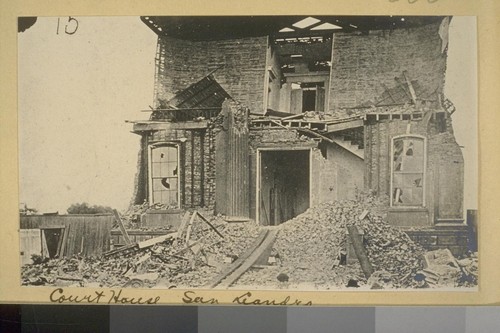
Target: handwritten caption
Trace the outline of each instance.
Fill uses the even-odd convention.
[[[92,293],[84,295],[74,295],[70,293],[65,293],[64,288],[57,288],[50,293],[49,298],[51,303],[77,303],[92,304],[90,303],[99,304],[122,304],[145,305],[152,305],[157,304],[160,300],[159,296],[147,298],[143,297],[133,297],[127,296],[125,292],[121,289],[117,290],[102,291],[95,291]]]
[[[249,305],[278,305],[283,306],[287,305],[291,306],[296,305],[311,306],[313,302],[297,299],[293,299],[289,296],[286,296],[281,299],[273,299],[257,298],[250,292],[246,292],[232,299],[232,304]],[[185,304],[219,304],[218,298],[197,296],[196,292],[192,291],[185,291],[182,300]]]
[[[67,292],[62,288],[55,288],[49,295],[49,299],[51,303],[96,304],[120,304],[143,305],[156,305],[160,300],[160,296],[150,297],[130,297],[124,289],[114,290],[99,290],[83,295],[77,295]],[[298,306],[296,305],[309,306],[313,305],[311,300],[306,301],[288,296],[277,299],[258,298],[251,292],[244,292],[233,299],[230,303],[242,305],[257,305]],[[185,291],[181,299],[184,304],[219,304],[219,300],[214,297],[198,296],[195,291]],[[134,293],[137,294],[137,289]]]

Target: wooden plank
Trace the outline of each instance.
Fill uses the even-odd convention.
[[[260,258],[264,251],[270,247],[273,243],[279,230],[274,229],[268,232],[263,240],[251,253],[242,263],[242,264],[224,279],[217,287],[224,288],[228,288],[251,267]]]
[[[67,251],[66,249],[67,245],[67,241],[70,228],[69,224],[64,230],[64,232],[61,246],[60,257],[64,257],[64,256]]]
[[[407,71],[403,71],[403,75],[405,79],[409,89],[413,103],[416,104],[417,98],[415,91],[410,79],[407,74]]]
[[[197,215],[197,211],[194,211],[189,222],[187,226],[186,235],[185,239],[186,243],[188,242],[191,235],[192,223],[193,225],[194,220]]]
[[[222,272],[210,283],[205,287],[212,288],[216,287],[219,283],[243,264],[262,243],[265,239],[269,231],[267,230],[262,230],[254,243],[232,264],[228,268]]]
[[[127,250],[131,250],[132,249],[137,248],[137,244],[135,243],[131,244],[129,244],[118,248],[116,249],[111,250],[104,253],[103,256],[106,257],[123,252]]]
[[[347,129],[362,127],[363,127],[364,123],[363,119],[355,119],[357,120],[352,120],[350,121],[333,124],[328,124],[327,127],[327,132],[330,133]]]
[[[373,272],[373,268],[370,263],[366,252],[363,245],[360,234],[355,226],[347,226],[347,230],[348,230],[351,241],[353,245],[354,251],[360,263],[363,272],[367,280]]]
[[[63,242],[63,239],[65,231],[65,227],[63,227],[61,231],[61,233],[59,237],[57,249],[56,253],[56,257],[60,258],[61,250]]]
[[[162,242],[168,239],[175,238],[177,237],[177,233],[175,232],[161,236],[153,238],[137,243],[138,248],[141,249],[148,247],[150,247],[154,245]]]
[[[113,211],[115,219],[118,223],[124,239],[125,244],[131,244],[131,241],[127,232],[116,209],[113,210]]]
[[[304,132],[326,141],[330,143],[334,143],[334,141],[333,140],[314,131],[306,128],[299,128],[296,130]]]
[[[180,130],[197,129],[204,129],[208,127],[208,121],[204,120],[200,121],[186,121],[181,123],[159,122],[134,122],[132,133],[133,132],[153,131],[162,130],[167,130],[176,129]]]
[[[32,263],[31,256],[34,255],[41,255],[41,233],[40,229],[20,229],[20,236],[21,266]]]
[[[218,231],[216,227],[212,224],[202,215],[198,212],[195,213],[206,223],[222,238],[224,238],[224,236]]]

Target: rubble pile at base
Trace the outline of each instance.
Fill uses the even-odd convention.
[[[156,286],[162,288],[199,287],[209,282],[220,271],[222,267],[236,258],[254,241],[258,234],[258,228],[252,223],[227,223],[216,217],[212,217],[209,221],[223,237],[221,237],[203,221],[194,220],[189,229],[189,237],[186,230],[178,239],[171,238],[149,247],[141,249],[135,248],[106,257],[95,258],[89,257],[76,257],[47,260],[37,264],[26,265],[22,267],[22,285],[88,286],[123,287],[151,287]]]
[[[51,259],[35,258],[36,264],[22,266],[22,285],[38,285],[104,287],[185,288],[209,286],[222,275],[231,273],[239,267],[249,258],[248,253],[255,253],[253,260],[229,286],[232,288],[279,289],[340,289],[350,287],[362,287],[374,289],[440,287],[472,287],[478,284],[478,266],[477,253],[457,260],[448,249],[427,252],[404,232],[387,224],[386,217],[388,204],[386,198],[379,198],[369,194],[358,194],[356,200],[347,200],[324,203],[313,207],[292,219],[267,231],[252,222],[229,223],[208,213],[186,213],[177,230],[165,230],[165,235],[111,250],[99,258],[75,256],[71,258]],[[151,208],[146,205],[132,207],[123,219],[133,225],[134,217]],[[267,244],[261,239],[272,232],[273,238]],[[267,245],[256,251],[260,243]]]
[[[359,221],[355,224],[364,232],[364,242],[367,253],[371,263],[375,270],[386,272],[384,283],[385,287],[395,287],[395,288],[416,286],[415,275],[423,266],[422,256],[425,251],[420,245],[412,241],[407,234],[391,226],[380,216],[372,216],[371,218]]]
[[[311,208],[302,214],[279,226],[280,230],[273,248],[273,252],[280,261],[281,269],[266,270],[275,273],[284,272],[289,276],[288,283],[313,282],[317,284],[328,283],[340,286],[345,286],[349,280],[353,279],[362,283],[367,283],[357,263],[348,267],[339,266],[348,237],[346,227],[353,224],[364,233],[364,245],[370,262],[377,273],[369,284],[377,283],[377,287],[390,288],[410,287],[416,285],[413,278],[418,271],[422,269],[422,255],[424,251],[421,246],[415,243],[403,232],[390,226],[385,220],[385,216],[387,204],[384,198],[378,198],[368,194],[359,194],[356,200],[347,200],[324,203]],[[364,218],[359,220],[365,210],[369,211]],[[264,275],[264,272],[253,272],[254,275]],[[378,282],[377,275],[383,280]],[[258,276],[252,279],[257,280]]]
[[[411,287],[418,285],[414,279],[415,275],[423,266],[423,254],[425,251],[420,244],[416,243],[405,233],[396,228],[389,225],[385,218],[385,212],[383,207],[388,207],[381,200],[369,195],[360,195],[358,209],[356,209],[350,217],[348,223],[356,225],[360,231],[364,232],[364,244],[371,264],[375,271],[381,271],[378,275],[383,276],[384,281],[379,281],[381,286],[398,288]],[[357,218],[365,209],[369,211],[366,217],[362,219]]]

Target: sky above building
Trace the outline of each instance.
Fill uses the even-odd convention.
[[[130,133],[132,126],[124,120],[148,119],[149,113],[140,112],[153,104],[156,35],[136,17],[75,17],[76,21],[63,17],[42,17],[25,32],[18,34],[18,67],[20,202],[41,212],[65,212],[70,205],[77,202],[109,206],[122,210],[127,208],[132,198],[139,146],[139,136]],[[448,58],[445,93],[458,109],[452,116],[457,140],[464,148],[466,180],[465,185],[465,208],[477,208],[477,56],[475,17],[454,17],[450,26]]]

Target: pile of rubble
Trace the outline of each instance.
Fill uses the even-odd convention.
[[[324,203],[311,208],[302,214],[279,226],[280,231],[273,247],[272,254],[276,262],[276,268],[255,270],[247,273],[238,283],[260,281],[276,282],[278,274],[283,273],[287,276],[287,284],[301,284],[310,282],[316,287],[339,287],[346,286],[353,281],[369,285],[374,288],[397,288],[414,287],[417,283],[414,279],[417,272],[423,268],[422,255],[424,251],[422,247],[414,242],[403,232],[390,226],[385,220],[387,205],[386,198],[378,198],[369,194],[359,194],[356,200],[347,200]],[[347,266],[339,265],[345,261],[345,250],[348,245],[347,226],[355,225],[364,235],[364,245],[370,262],[375,272],[368,282],[357,263]]]
[[[417,273],[420,277],[422,287],[473,287],[478,285],[478,260],[477,253],[470,253],[462,259],[456,259],[448,249],[440,249],[425,253],[424,258],[424,269]]]
[[[477,253],[458,260],[448,250],[426,251],[418,244],[412,241],[406,233],[389,225],[386,220],[387,198],[379,198],[369,194],[358,194],[356,200],[347,200],[324,203],[311,208],[302,214],[274,228],[278,230],[274,243],[265,257],[269,254],[267,265],[255,265],[241,276],[233,287],[251,287],[268,289],[305,288],[329,290],[360,286],[373,289],[477,286],[478,276]],[[36,258],[38,263],[22,267],[22,284],[27,285],[183,288],[202,287],[207,285],[237,259],[250,249],[259,237],[260,228],[252,222],[238,223],[228,223],[220,217],[209,217],[196,213],[186,213],[177,231],[166,231],[163,236],[111,250],[100,258],[78,257],[44,260]],[[129,227],[134,225],[134,219],[152,207],[146,204],[132,207],[123,217]],[[370,266],[370,273],[366,273],[366,266],[358,262],[360,246]],[[353,242],[360,239],[347,233],[354,229],[362,236],[362,241]]]
[[[122,220],[125,227],[129,229],[140,229],[141,221],[141,216],[150,210],[166,210],[171,208],[175,208],[165,204],[157,203],[150,205],[146,200],[143,204],[139,205],[132,205],[120,216]],[[119,227],[116,224],[115,227]]]
[[[177,232],[171,233],[158,237],[158,242],[153,239],[116,249],[98,258],[88,257],[76,257],[47,260],[36,264],[22,266],[22,285],[39,285],[101,287],[155,287],[164,288],[199,287],[205,285],[252,244],[259,233],[256,225],[252,223],[227,223],[217,216],[207,219],[202,216],[195,217],[191,217],[182,233]]]

